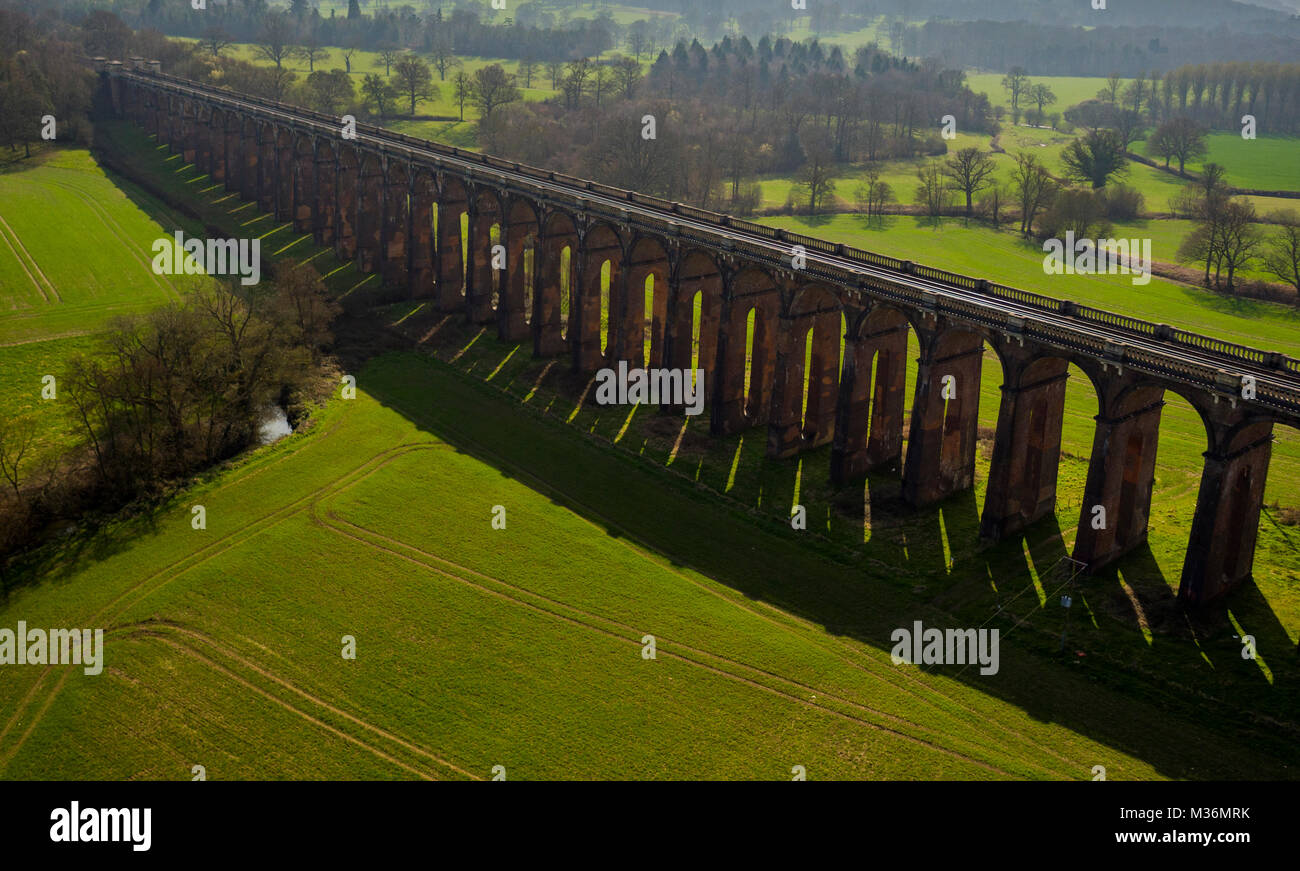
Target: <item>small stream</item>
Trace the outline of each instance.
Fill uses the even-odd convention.
[[[268,445],[292,433],[292,428],[289,423],[285,410],[280,405],[271,405],[265,411],[259,424],[257,438],[259,445]]]

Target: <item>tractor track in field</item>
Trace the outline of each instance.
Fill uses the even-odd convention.
[[[34,258],[22,243],[21,239],[4,218],[0,215],[0,233],[17,261],[34,285],[46,303],[50,303],[50,298],[32,273],[33,268],[49,288],[58,302],[62,302],[61,297],[53,284],[43,272]],[[24,257],[32,262],[30,270]]]
[[[139,252],[135,243],[101,204],[96,201],[80,188],[72,184],[51,179],[47,179],[36,183],[57,187],[72,192],[82,199],[98,217],[101,223],[121,244],[164,292],[170,291],[170,295],[179,301],[183,298],[179,290],[169,278],[164,280],[160,275],[154,272],[151,265]]]
[[[71,331],[63,333],[52,334],[34,338],[16,341],[4,342],[0,342],[0,348],[5,348],[16,347],[50,341],[54,341],[71,338],[78,338],[93,335],[93,331]]]
[[[581,509],[582,514],[576,510],[570,509],[572,513],[591,525],[597,526],[591,518],[598,519],[609,527],[616,529],[629,539],[636,538],[620,524],[608,518],[601,512],[564,490],[524,469],[517,464],[509,461],[480,444],[475,444],[475,451],[491,458],[500,467],[508,467],[515,476],[527,482],[531,489],[560,496],[575,509]],[[922,692],[941,698],[966,712],[980,724],[974,727],[983,731],[982,724],[987,721],[977,711],[938,690],[928,687],[916,677],[899,672],[909,683],[923,688]],[[1016,736],[1024,743],[1056,758],[1072,768],[1079,764],[1027,734],[1011,729],[1006,729],[1010,734]],[[885,676],[872,673],[870,669],[843,657],[836,657],[851,667],[856,668],[895,688],[902,689],[899,684]],[[738,608],[762,619],[767,619],[789,632],[789,626],[781,626],[780,622],[768,618],[739,603],[730,600],[718,592],[702,588]],[[647,552],[657,552],[654,547],[638,544],[634,547],[630,541],[619,537],[619,543],[654,563]],[[426,426],[430,424],[427,416],[402,406],[402,414],[409,419],[423,421]],[[839,639],[839,644],[858,656],[870,662],[871,657],[844,641]],[[769,605],[768,607],[777,614],[798,622],[802,622],[795,616]],[[466,440],[462,433],[457,432],[454,427],[446,427],[444,421],[444,428],[451,431],[462,443]],[[929,699],[921,699],[940,711],[945,710],[939,703]],[[699,587],[698,583],[688,577],[687,581]],[[814,644],[826,650],[825,646],[813,640]],[[996,740],[993,735],[983,732],[987,737]],[[669,568],[676,574],[681,574],[674,568]],[[412,546],[399,542],[403,547]],[[433,559],[442,559],[434,555]],[[916,693],[911,693],[914,697],[918,697]],[[410,548],[419,552],[417,548]],[[473,572],[472,569],[464,570]]]
[[[586,629],[638,648],[642,645],[636,635],[640,630],[615,620],[597,615],[447,561],[412,546],[348,522],[327,511],[325,517],[354,529],[361,534],[354,534],[322,518],[320,522],[342,537],[403,560],[492,596],[566,623]],[[675,642],[674,646],[699,655],[698,659],[658,647],[659,653],[724,678],[875,731],[880,731],[1010,778],[1019,776],[998,766],[927,738],[858,716],[769,685],[756,678],[739,674],[701,660],[709,658],[809,692],[817,689],[732,659]],[[366,540],[362,535],[370,535],[519,593],[581,616],[576,617],[485,585],[430,564],[382,544]],[[943,737],[932,730],[904,718],[828,693],[820,694],[843,705],[939,739]],[[609,624],[633,632],[634,636],[602,626],[597,623]]]
[[[314,521],[335,533],[371,549],[381,551],[494,596],[558,619],[633,645],[640,644],[635,638],[597,624],[603,623],[636,633],[635,627],[585,611],[479,572],[343,519],[323,506],[323,502],[359,484],[399,458],[413,451],[451,447],[444,442],[423,442],[398,445],[376,454],[334,480],[157,571],[121,593],[92,618],[92,623],[112,608],[120,615],[181,575],[242,544],[253,537],[308,509]],[[665,655],[722,677],[873,730],[881,731],[1005,776],[1016,777],[1010,771],[940,742],[945,736],[913,721],[836,695],[772,672],[688,645],[672,643],[699,658],[667,650]],[[302,689],[196,631],[172,627],[174,631],[189,635],[305,699],[395,743],[469,777],[474,776],[423,748],[363,720]],[[190,649],[189,653],[218,669],[231,678],[315,723],[352,741],[418,776],[424,776],[421,772],[298,709]],[[72,670],[67,668],[21,737],[0,762],[0,769],[13,759],[51,706]],[[350,532],[336,524],[350,526],[359,533],[377,538],[453,569],[448,571]],[[798,692],[810,693],[900,727],[896,728],[802,697]],[[44,679],[44,673],[0,734],[0,742],[10,732]],[[791,633],[791,627],[732,601],[735,606]],[[297,453],[293,451],[227,486],[234,486]],[[897,688],[897,684],[851,661],[850,666],[857,668],[872,678]],[[577,614],[577,618],[525,600],[524,595]],[[1017,760],[1026,767],[1035,768],[1046,774],[1061,774],[1042,764]],[[476,582],[470,577],[477,577],[513,591],[519,595],[512,595]],[[930,691],[977,718],[978,713],[946,696]],[[913,696],[949,716],[956,716],[929,699],[925,699],[913,692]],[[1043,750],[1048,749],[1017,732],[1011,731],[1012,735]],[[794,692],[764,684],[764,679],[779,682],[793,688]],[[650,556],[625,543],[627,547],[654,563]],[[183,644],[172,639],[166,642],[182,649]],[[988,748],[977,743],[973,747],[984,753]],[[726,597],[714,591],[702,588],[725,601]],[[728,668],[745,671],[756,677],[736,673]],[[339,425],[337,420],[326,436],[331,435]],[[695,580],[686,577],[687,582],[700,586]],[[1052,753],[1064,762],[1070,762],[1058,754]],[[712,659],[722,667],[704,660]]]
[[[644,559],[702,591],[733,607],[822,650],[848,667],[892,688],[903,692],[941,714],[956,717],[955,712],[946,709],[936,698],[968,714],[967,725],[996,742],[997,737],[986,731],[988,720],[981,713],[958,699],[928,685],[906,670],[895,668],[887,669],[868,653],[838,636],[832,636],[832,644],[847,651],[847,655],[833,650],[816,636],[823,634],[813,622],[760,600],[755,607],[751,607],[703,584],[671,565],[661,565],[646,552],[619,538],[617,543]],[[1053,757],[1072,769],[1078,764],[1054,748],[1023,732],[1004,726],[1004,731],[1022,744]],[[800,633],[780,618],[790,621],[807,632]],[[584,521],[596,525],[583,516]]]
[[[117,610],[118,615],[190,570],[209,561],[284,521],[310,506],[312,500],[332,487],[346,483],[351,477],[377,461],[385,462],[413,448],[438,446],[434,442],[399,445],[375,455],[329,483],[269,513],[150,574],[122,592],[87,620],[87,625],[93,625],[125,599],[158,579],[162,580],[145,589],[132,601]],[[12,760],[41,721],[73,671],[65,666],[60,676],[24,731],[10,749],[0,752],[0,772]],[[35,702],[39,691],[57,667],[47,665],[32,686],[18,703],[9,719],[0,730],[0,746],[21,720],[24,713]],[[341,417],[319,438],[323,439],[335,434],[342,422]],[[291,451],[275,459],[270,465],[277,465],[299,451]],[[215,493],[246,480],[250,475],[216,489]],[[319,440],[304,445],[300,450],[319,444]],[[262,472],[265,466],[251,474]]]
[[[373,724],[341,708],[246,658],[237,651],[202,632],[174,621],[154,621],[150,620],[116,627],[117,631],[130,631],[156,638],[213,667],[232,679],[320,727],[361,746],[378,756],[426,780],[436,779],[375,747],[315,717],[205,656],[192,645],[167,635],[181,635],[205,645],[225,657],[317,706],[413,753],[470,779],[484,779],[413,742]]]

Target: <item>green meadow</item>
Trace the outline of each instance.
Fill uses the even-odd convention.
[[[1300,191],[1300,162],[1296,158],[1297,141],[1294,137],[1272,136],[1261,136],[1253,140],[1245,140],[1239,133],[1216,132],[1206,135],[1207,155],[1187,165],[1188,172],[1199,173],[1206,162],[1215,162],[1227,168],[1226,180],[1235,187],[1269,191]],[[1138,145],[1142,153],[1153,159],[1158,159],[1145,148],[1145,142]],[[1300,209],[1300,200],[1293,200],[1291,207]],[[1175,162],[1171,168],[1178,169]]]
[[[1046,107],[1048,112],[1061,112],[1085,100],[1095,98],[1106,84],[1105,77],[1035,76],[1031,70],[1030,79],[1033,84],[1047,84],[1056,96],[1056,102]],[[1010,96],[1002,84],[1004,73],[969,72],[966,76],[966,83],[974,92],[987,94],[992,107],[1002,106],[1010,113]],[[1121,87],[1126,87],[1130,82],[1125,79]],[[1022,109],[1027,108],[1029,104],[1022,104]]]
[[[244,459],[147,518],[127,521],[56,557],[0,608],[7,623],[106,626],[104,673],[91,678],[75,668],[19,669],[0,688],[0,774],[7,778],[52,777],[189,779],[191,765],[203,764],[209,778],[487,778],[501,764],[511,778],[671,778],[786,779],[795,764],[815,778],[1090,778],[1093,764],[1106,765],[1109,779],[1274,775],[1289,761],[1275,743],[1252,744],[1203,713],[1190,723],[1157,701],[1096,682],[1095,668],[1041,657],[1038,626],[1006,639],[997,676],[893,666],[884,640],[901,613],[934,623],[948,619],[942,596],[908,593],[914,574],[840,560],[644,463],[535,416],[444,364],[410,353],[376,358],[359,373],[359,398],[323,407],[309,430]],[[1205,640],[1210,658],[1258,695],[1277,694],[1230,647]],[[1022,557],[1018,573],[992,579],[1055,630]],[[1179,762],[1175,734],[1207,751],[1194,765]],[[1079,627],[1077,645],[1114,628],[1101,613],[1102,628]],[[205,505],[208,529],[191,529],[189,505]],[[955,593],[959,580],[931,572],[930,581]],[[341,657],[344,635],[356,640],[356,661]],[[490,524],[496,505],[506,511],[506,529]],[[656,658],[642,658],[647,635],[655,636]],[[1176,653],[1162,640],[1150,664]]]
[[[140,313],[180,298],[204,279],[198,276],[156,275],[151,268],[153,243],[183,225],[187,232],[198,230],[142,190],[111,177],[83,148],[39,151],[33,160],[0,168],[0,351],[0,416],[34,416],[39,422],[43,448],[66,443],[71,428],[55,402],[42,399],[43,376],[60,374],[68,357],[91,346],[91,336],[104,329],[113,318]]]

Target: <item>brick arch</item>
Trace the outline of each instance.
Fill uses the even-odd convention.
[[[257,158],[256,199],[259,211],[274,213],[277,174],[276,170],[277,152],[278,126],[272,122],[262,122],[257,124],[256,141]]]
[[[238,126],[236,131],[228,131],[228,166],[235,169],[236,186],[241,198],[248,201],[257,201],[260,178],[260,124],[253,118],[246,116],[236,116],[233,123]]]
[[[334,225],[334,245],[336,256],[343,260],[353,260],[357,255],[357,218],[358,202],[361,196],[360,177],[361,152],[354,144],[344,143],[337,147],[335,166],[337,196]]]
[[[297,232],[313,232],[315,228],[314,213],[318,197],[317,188],[315,153],[316,149],[315,137],[309,134],[298,132],[293,138],[291,147],[292,197],[290,205],[290,217]]]
[[[668,284],[672,269],[672,259],[668,245],[658,236],[637,234],[629,242],[624,281],[611,288],[610,309],[613,352],[611,359],[627,360],[630,367],[650,366],[659,367],[663,366],[668,313]],[[646,295],[648,283],[651,287],[651,313],[648,319],[646,313]],[[651,353],[647,359],[645,344],[649,340]]]
[[[312,140],[313,177],[315,197],[312,212],[312,230],[316,244],[333,246],[335,242],[339,209],[338,165],[339,153],[332,138],[317,137]]]
[[[468,249],[467,264],[469,269],[466,285],[466,307],[469,322],[483,324],[492,323],[496,318],[503,272],[493,267],[493,244],[492,235],[493,228],[502,229],[505,214],[502,194],[490,186],[480,186],[471,190],[472,201],[468,232]]]
[[[690,249],[679,253],[669,289],[667,304],[667,325],[664,360],[668,367],[680,370],[703,369],[703,385],[705,401],[710,403],[717,388],[718,354],[725,283],[724,269],[711,253],[702,249]]]
[[[438,182],[435,173],[427,167],[414,164],[411,177],[408,210],[410,240],[407,256],[407,276],[409,295],[412,299],[424,299],[432,297],[435,291],[435,263],[436,241],[435,226],[438,195]]]
[[[1146,540],[1161,415],[1164,404],[1164,386],[1144,378],[1117,374],[1108,383],[1102,382],[1101,401],[1090,459],[1089,470],[1073,557],[1093,570],[1106,566]],[[1101,508],[1100,525],[1094,525],[1094,511]]]
[[[873,470],[901,464],[906,396],[907,350],[913,326],[906,312],[889,304],[876,303],[857,313],[847,330],[844,365],[832,457],[832,480],[838,484],[860,479]]]
[[[1017,532],[1055,511],[1070,358],[1006,340],[998,350],[1004,374],[987,490],[981,521],[981,537],[996,540]]]
[[[469,213],[470,192],[466,184],[457,178],[440,172],[437,176],[436,240],[435,255],[436,286],[435,297],[437,310],[441,312],[461,311],[465,304],[467,275],[465,233],[462,226]]]
[[[1219,446],[1206,453],[1196,508],[1180,581],[1179,599],[1199,606],[1220,597],[1253,576],[1253,564],[1271,456],[1275,420],[1272,416],[1253,414],[1234,415],[1230,412],[1227,417],[1239,416],[1239,421],[1219,425]]]
[[[275,221],[286,221],[292,218],[295,195],[294,186],[296,175],[294,168],[296,137],[294,128],[286,126],[277,126],[275,133],[275,173],[273,181],[274,196],[272,213]]]
[[[985,336],[983,332],[961,324],[946,323],[941,318],[934,330],[921,334],[921,352],[903,478],[903,497],[909,504],[920,506],[932,504],[973,485],[978,432],[978,417]]]
[[[181,97],[176,104],[177,115],[173,129],[173,138],[170,144],[182,154],[182,162],[186,164],[195,163],[198,142],[199,108],[196,102],[188,98]]]
[[[194,136],[194,166],[204,174],[211,175],[213,171],[213,162],[214,148],[221,147],[214,142],[218,125],[214,123],[217,111],[206,102],[197,104],[196,109]]]
[[[530,324],[534,315],[540,247],[540,208],[534,201],[518,195],[510,195],[505,202],[505,219],[502,232],[502,243],[506,249],[506,270],[499,279],[500,287],[497,310],[498,336],[502,341],[519,342],[530,338]]]
[[[231,113],[219,107],[213,107],[209,116],[208,144],[209,154],[207,171],[213,182],[223,184],[230,190],[230,171],[229,166]]]
[[[748,266],[726,277],[718,356],[718,371],[714,395],[712,428],[715,434],[726,435],[768,422],[774,381],[779,324],[782,311],[782,283],[768,270],[754,266]],[[749,325],[751,311],[753,315],[752,336]]]
[[[383,164],[384,175],[382,192],[379,265],[384,284],[394,288],[407,288],[408,247],[410,242],[409,201],[412,168],[407,161],[385,157]]]
[[[825,285],[806,283],[790,289],[790,300],[781,317],[767,454],[776,457],[785,457],[829,443],[834,435],[840,376],[840,351],[844,310],[838,295]]]
[[[573,285],[576,292],[570,302],[568,340],[573,353],[576,372],[591,372],[605,366],[615,353],[614,331],[615,305],[624,276],[626,243],[620,231],[608,223],[598,222],[586,227],[579,244],[577,278]],[[605,263],[609,263],[609,286],[606,292],[602,284],[602,273]]]
[[[1176,395],[1188,402],[1196,412],[1205,430],[1207,451],[1220,450],[1221,433],[1217,432],[1213,422],[1214,415],[1204,393],[1191,388],[1171,383],[1165,383],[1148,377],[1140,376],[1128,380],[1114,399],[1115,416],[1132,413],[1134,407],[1142,405],[1144,398],[1153,395],[1160,397],[1159,401],[1163,402],[1163,393],[1167,391]]]
[[[534,353],[538,356],[550,356],[563,352],[568,346],[570,321],[573,311],[580,239],[579,228],[574,216],[561,209],[544,209],[541,216],[540,260],[531,326],[534,339]]]
[[[356,258],[358,269],[365,274],[375,273],[381,269],[385,170],[384,159],[377,153],[362,149],[358,169],[356,216]]]

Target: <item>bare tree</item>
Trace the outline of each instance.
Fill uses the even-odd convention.
[[[300,51],[301,56],[309,62],[309,72],[315,72],[314,63],[328,60],[330,53],[329,49],[322,45],[317,28],[313,27],[308,30]]]
[[[1225,170],[1221,165],[1211,163],[1204,166],[1202,175],[1175,199],[1174,207],[1177,213],[1191,217],[1197,224],[1180,245],[1177,257],[1185,262],[1205,263],[1204,286],[1209,287],[1217,284],[1222,271],[1225,240],[1225,224],[1228,219],[1228,207],[1232,201],[1230,191],[1224,180]],[[1212,270],[1216,274],[1212,283],[1211,277]]]
[[[892,187],[886,182],[880,180],[880,170],[877,165],[873,164],[867,167],[863,180],[856,190],[856,197],[860,210],[867,216],[868,220],[883,218],[884,208],[893,198]]]
[[[1166,121],[1157,128],[1152,135],[1149,144],[1154,153],[1165,159],[1165,167],[1169,167],[1171,159],[1176,159],[1179,164],[1178,174],[1185,177],[1185,165],[1187,161],[1203,156],[1207,153],[1205,138],[1206,130],[1192,119],[1180,116]]]
[[[1033,223],[1039,212],[1049,206],[1057,188],[1056,183],[1034,154],[1026,152],[1016,156],[1016,166],[1012,172],[1012,181],[1020,208],[1020,233],[1027,238],[1032,233]]]
[[[514,82],[513,77],[506,73],[501,64],[491,64],[477,70],[474,74],[470,98],[479,111],[481,119],[488,120],[495,109],[502,105],[521,99],[521,92]]]
[[[385,71],[385,76],[391,76],[393,67],[404,54],[395,46],[391,44],[386,44],[379,49],[378,56],[378,61],[384,65]]]
[[[1031,84],[1027,71],[1023,67],[1015,66],[1003,77],[1002,86],[1008,93],[1013,114],[1019,112],[1022,98],[1026,95]]]
[[[642,55],[647,49],[649,38],[648,32],[649,28],[648,22],[642,19],[635,21],[628,25],[626,33],[626,41],[628,50],[632,52],[638,64]]]
[[[971,217],[974,196],[990,184],[990,178],[997,167],[989,155],[972,146],[959,151],[945,162],[941,171],[954,190],[964,194],[966,203],[966,217]]]
[[[1226,271],[1226,289],[1231,293],[1235,288],[1234,279],[1237,272],[1249,266],[1264,238],[1256,221],[1256,214],[1252,202],[1242,199],[1229,202],[1223,213],[1219,234],[1220,267]]]
[[[1032,102],[1036,105],[1037,109],[1039,123],[1041,124],[1045,116],[1045,107],[1056,103],[1057,98],[1051,87],[1043,83],[1039,83],[1032,86],[1027,95]]]
[[[0,417],[0,478],[12,491],[15,499],[21,507],[24,501],[21,490],[25,477],[26,464],[34,452],[37,431],[34,420],[29,417]]]
[[[1263,258],[1264,269],[1278,279],[1297,289],[1297,301],[1300,302],[1300,218],[1295,211],[1286,211],[1274,216],[1274,220],[1281,225],[1280,231],[1270,241]]]
[[[439,72],[439,81],[445,81],[448,71],[462,65],[461,61],[456,55],[453,48],[453,43],[449,34],[441,32],[432,40],[431,55],[433,67]]]
[[[299,56],[300,50],[293,42],[294,30],[293,25],[287,16],[280,12],[271,12],[266,14],[255,48],[258,54],[275,64],[276,69],[283,69],[283,63]]]
[[[204,48],[208,50],[214,58],[220,57],[223,51],[233,43],[232,37],[220,27],[213,25],[205,29],[200,41]]]
[[[1122,80],[1118,73],[1111,73],[1107,80],[1106,84],[1098,93],[1098,98],[1112,105],[1118,104]]]
[[[573,106],[580,105],[584,85],[591,73],[591,64],[590,59],[584,57],[569,62],[566,66],[567,71],[566,82],[566,94],[571,93]]]
[[[532,88],[532,80],[537,71],[538,67],[537,62],[530,58],[526,57],[517,62],[517,77],[523,79],[523,88]]]
[[[393,84],[404,97],[409,99],[410,115],[414,117],[418,101],[422,99],[436,100],[440,92],[432,80],[432,75],[428,66],[422,59],[414,55],[405,55],[393,65]]]
[[[834,160],[834,148],[829,132],[822,125],[807,125],[798,137],[805,156],[805,161],[797,176],[797,185],[807,191],[809,204],[809,214],[817,214],[819,208],[824,205],[825,199],[833,194],[835,187],[833,178]]]
[[[617,92],[626,97],[631,97],[636,86],[642,79],[640,64],[636,60],[625,57],[620,59],[611,67]]]
[[[951,189],[944,177],[939,163],[931,160],[917,169],[918,186],[916,192],[916,199],[922,206],[929,217],[940,217],[951,204]]]
[[[458,70],[453,77],[454,98],[458,105],[460,121],[464,121],[464,111],[466,103],[470,100],[473,92],[472,79],[462,70]]]
[[[560,90],[560,82],[563,76],[565,68],[564,62],[559,60],[551,60],[546,63],[546,71],[551,83],[551,90]]]

